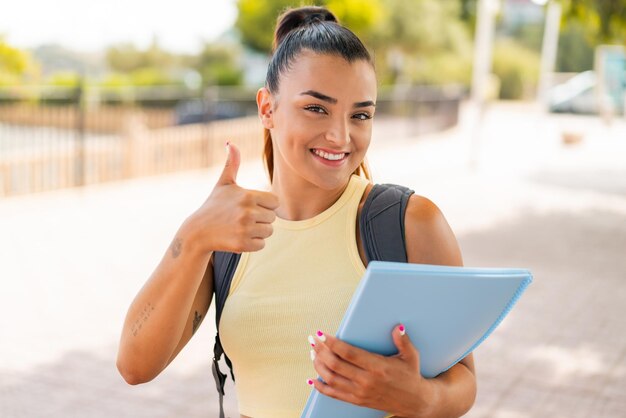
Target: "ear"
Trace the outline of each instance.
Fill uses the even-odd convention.
[[[272,95],[266,87],[263,87],[258,90],[256,98],[258,110],[258,114],[261,121],[263,125],[266,129],[271,129],[274,127],[272,110],[273,108]]]

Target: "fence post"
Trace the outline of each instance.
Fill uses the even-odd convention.
[[[205,167],[209,167],[213,165],[214,157],[212,150],[212,143],[214,120],[216,119],[217,107],[219,96],[219,91],[217,86],[209,86],[204,89],[202,100],[203,100],[203,108],[204,112],[203,119],[204,119],[203,123],[206,135],[205,139],[203,142],[203,159],[201,164]]]
[[[84,92],[84,77],[81,76],[75,91],[74,101],[75,101],[76,134],[75,141],[75,186],[84,186],[86,182],[86,155],[85,132],[85,112],[83,100]]]

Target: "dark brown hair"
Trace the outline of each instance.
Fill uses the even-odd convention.
[[[267,71],[265,86],[273,94],[278,93],[280,77],[282,73],[289,69],[290,65],[303,49],[310,50],[317,53],[337,55],[351,62],[358,60],[364,60],[374,66],[373,61],[366,47],[354,33],[339,24],[335,16],[329,11],[323,7],[307,6],[294,9],[288,9],[278,17],[273,44],[273,53]],[[273,154],[271,132],[265,128],[264,133],[264,161],[271,181],[273,177]],[[370,173],[364,160],[356,170],[354,174],[363,175],[370,180]]]

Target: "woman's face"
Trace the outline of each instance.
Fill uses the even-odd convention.
[[[264,126],[271,131],[274,153],[274,177],[297,176],[309,183],[328,190],[342,187],[363,160],[370,142],[377,90],[375,72],[371,65],[363,59],[350,63],[340,56],[315,53],[305,49],[292,63],[291,67],[280,75],[278,94],[272,95],[265,89],[260,89],[257,99]]]

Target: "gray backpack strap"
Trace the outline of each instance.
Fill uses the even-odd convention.
[[[240,254],[224,252],[214,252],[213,257],[213,284],[215,294],[216,316],[216,329],[219,330],[219,326],[219,322],[236,268],[240,259]],[[214,350],[214,354],[212,362],[212,370],[219,396],[219,405],[220,411],[219,418],[224,418],[223,401],[223,397],[225,393],[224,388],[227,375],[221,372],[218,362],[223,354],[230,371],[233,382],[235,379],[231,361],[224,352],[219,336],[218,330],[215,339]]]
[[[359,222],[361,237],[368,261],[376,260],[381,261],[407,262],[404,221],[408,201],[414,191],[402,186],[390,184],[382,184],[373,186],[364,204]]]

